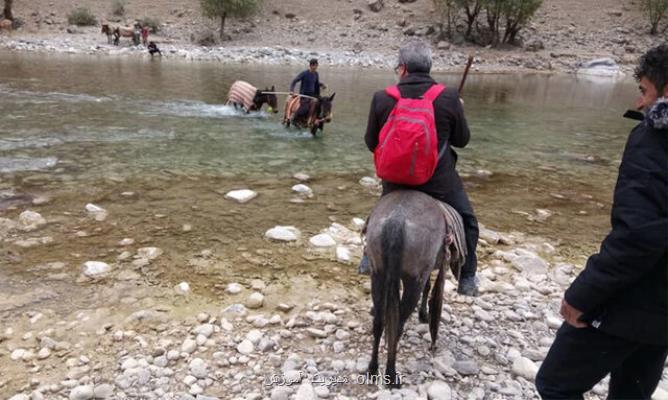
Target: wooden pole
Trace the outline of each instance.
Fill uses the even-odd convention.
[[[466,68],[461,81],[459,88],[459,96],[461,97],[466,79],[467,79],[468,74],[474,58],[473,56],[469,56]]]

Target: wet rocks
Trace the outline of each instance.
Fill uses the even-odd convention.
[[[277,226],[270,229],[265,233],[265,238],[272,240],[286,242],[291,242],[296,241],[301,237],[301,233],[298,229],[293,226]]]
[[[258,196],[257,192],[247,189],[243,189],[241,190],[237,190],[231,191],[225,194],[224,198],[232,200],[242,204],[248,202]]]
[[[186,282],[182,282],[180,283],[174,287],[175,292],[180,295],[187,295],[189,294],[191,290],[190,285]]]
[[[28,210],[23,212],[19,215],[18,222],[18,228],[23,231],[28,232],[36,230],[47,224],[47,221],[39,213]]]
[[[242,290],[243,289],[240,284],[236,283],[232,283],[228,284],[225,290],[226,293],[234,295],[240,293]]]
[[[363,186],[364,187],[371,189],[376,189],[380,187],[380,181],[374,178],[370,177],[364,177],[360,179],[359,184]]]
[[[104,209],[94,204],[90,203],[88,203],[85,207],[86,210],[89,215],[93,217],[96,221],[103,221],[107,218],[108,214],[108,212]]]
[[[250,309],[257,309],[262,307],[264,302],[264,297],[261,293],[257,292],[255,292],[251,294],[247,300],[245,305]]]
[[[297,184],[299,185],[295,185],[292,187],[292,191],[304,197],[313,197],[313,192],[311,188],[303,184]]]
[[[310,180],[311,178],[308,174],[301,172],[293,174],[293,178],[301,182],[306,182]]]
[[[325,234],[320,234],[313,237],[308,242],[313,246],[317,248],[327,248],[331,247],[336,246],[336,242],[329,234],[323,233]]]
[[[111,266],[106,263],[98,261],[88,261],[83,264],[83,268],[82,272],[86,277],[93,278],[100,278],[106,276],[111,270]]]
[[[146,248],[141,248],[138,250],[138,254],[137,254],[139,258],[149,260],[149,261],[153,260],[157,258],[164,253],[162,249],[154,247],[144,247]]]

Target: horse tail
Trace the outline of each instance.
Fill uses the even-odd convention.
[[[381,232],[382,262],[384,267],[385,281],[385,297],[384,306],[386,339],[388,344],[388,350],[392,353],[392,350],[396,351],[398,340],[399,340],[400,318],[400,279],[401,277],[405,230],[405,220],[390,217],[384,225]],[[388,361],[395,358],[395,354],[388,354]]]

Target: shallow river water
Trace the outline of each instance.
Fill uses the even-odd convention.
[[[39,231],[19,234],[0,243],[0,326],[16,324],[18,314],[37,309],[53,318],[77,319],[79,310],[95,310],[95,316],[84,324],[92,330],[119,321],[140,308],[169,309],[174,317],[207,304],[213,308],[233,301],[223,290],[228,283],[263,279],[269,300],[303,305],[306,293],[345,303],[363,295],[354,262],[347,266],[304,251],[297,246],[269,244],[262,235],[274,225],[295,225],[307,239],[336,221],[348,226],[352,217],[365,217],[377,199],[377,192],[360,186],[359,179],[373,174],[372,158],[362,141],[372,92],[393,83],[392,72],[321,68],[321,78],[335,94],[334,119],[318,137],[281,127],[279,114],[242,115],[223,105],[229,85],[238,79],[284,91],[297,70],[245,65],[233,66],[205,63],[4,53],[0,55],[0,218],[16,219],[26,208],[40,212],[49,224]],[[471,74],[464,93],[465,107],[472,133],[470,145],[458,151],[458,163],[480,222],[494,230],[540,236],[556,247],[557,256],[580,266],[608,230],[612,189],[625,139],[633,123],[620,117],[634,96],[635,85],[631,80],[616,82],[583,80],[572,76]],[[93,286],[79,277],[82,263],[90,259],[123,265],[113,281]],[[164,250],[164,255],[147,266],[118,260],[124,251],[152,245]],[[296,201],[291,189],[295,172],[309,173],[315,197]],[[227,190],[253,188],[260,196],[244,205],[223,198]],[[173,295],[173,286],[186,280],[200,297],[184,300]],[[104,221],[96,221],[84,211],[89,202],[105,208],[110,216]],[[448,85],[458,85],[459,75],[436,75]],[[117,245],[122,238],[134,238],[135,244],[123,247]],[[9,373],[7,393],[19,390]]]

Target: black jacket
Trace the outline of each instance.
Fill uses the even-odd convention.
[[[599,253],[590,257],[585,268],[565,293],[566,302],[585,313],[581,319],[609,334],[645,344],[668,345],[668,130],[655,130],[642,123],[631,132],[626,145],[615,190],[611,219],[612,229],[602,243]]]
[[[461,180],[455,169],[458,154],[449,146],[464,147],[469,143],[470,135],[467,123],[457,90],[447,88],[434,102],[434,111],[438,141],[439,153],[447,142],[448,148],[439,162],[432,178],[425,185],[410,187],[426,193],[436,198],[444,198],[448,193],[464,189]],[[371,105],[365,139],[368,149],[373,152],[378,144],[380,132],[394,106],[397,102],[384,91],[375,92]],[[419,98],[436,82],[427,74],[415,73],[404,77],[398,85],[402,97]],[[400,185],[383,182],[384,194],[403,187]]]

